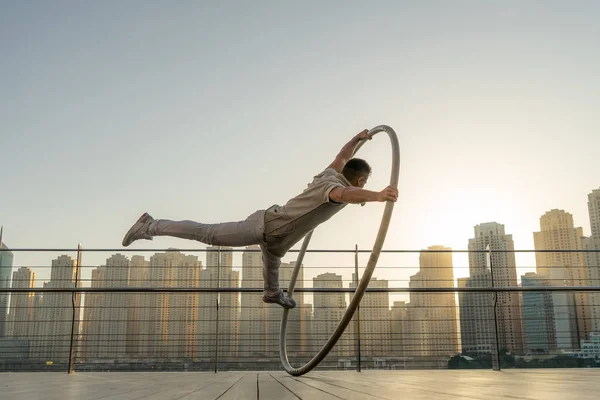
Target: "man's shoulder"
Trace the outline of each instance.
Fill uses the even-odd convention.
[[[333,168],[327,168],[313,178],[313,182],[309,186],[321,184],[325,184],[330,183],[337,184],[340,186],[351,186],[350,182],[343,175]]]
[[[336,176],[340,174],[338,171],[331,167],[329,167],[322,171],[314,177],[315,179],[333,176]]]

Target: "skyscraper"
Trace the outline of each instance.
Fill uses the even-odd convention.
[[[314,310],[312,347],[311,351],[320,348],[329,338],[336,328],[347,308],[346,301],[344,293],[324,293],[316,292],[314,295]],[[342,336],[329,354],[329,357],[347,357],[352,354],[353,346],[352,334],[347,330]],[[313,279],[313,288],[343,288],[342,276],[332,273],[323,273]]]
[[[554,322],[558,349],[566,349],[579,348],[579,339],[585,339],[587,334],[591,331],[589,316],[589,302],[587,292],[553,292],[554,314]],[[582,250],[582,243],[583,231],[581,227],[575,228],[572,215],[563,210],[553,209],[543,215],[540,219],[540,232],[534,232],[534,242],[535,250]],[[538,274],[542,275],[554,286],[587,286],[587,281],[582,252],[557,252],[536,252],[536,264]]]
[[[440,356],[453,355],[459,352],[458,345],[458,336],[456,314],[456,303],[454,293],[416,293],[410,293],[410,307],[408,312],[410,322],[408,335],[411,341],[411,354],[417,356]],[[454,279],[451,249],[443,246],[430,246],[427,250],[449,251],[447,252],[420,252],[420,271],[410,278],[410,288],[454,288]]]
[[[404,357],[409,355],[410,351],[409,343],[410,343],[408,320],[408,304],[403,301],[395,301],[391,309],[390,339],[391,343],[391,355],[395,357]]]
[[[385,357],[389,356],[391,349],[390,337],[391,331],[389,293],[385,292],[377,292],[375,293],[365,293],[360,304],[360,313],[361,341],[360,345],[361,355],[365,357]],[[369,284],[369,288],[388,288],[388,280],[382,280],[372,277]],[[354,336],[355,324],[351,323],[348,327],[348,332]],[[348,287],[355,288],[356,276],[353,272],[352,277],[352,281]],[[352,300],[353,293],[350,297]]]
[[[91,292],[85,294],[84,301],[84,309],[82,323],[82,341],[81,345],[82,351],[82,358],[88,362],[100,358],[100,353],[102,350],[103,342],[108,338],[102,337],[101,330],[102,321],[101,316],[103,310],[105,299],[105,293],[101,292],[95,293]],[[91,288],[102,288],[106,287],[106,266],[101,266],[92,270],[91,280],[90,284]]]
[[[495,337],[493,333],[494,325],[494,318],[492,304],[493,297],[491,293],[458,292],[459,301],[461,344],[463,353],[488,353],[495,349]],[[491,280],[489,272],[483,271],[479,272],[473,272],[469,278],[457,278],[457,284],[458,288],[466,288],[487,287],[491,287]]]
[[[583,254],[586,276],[587,285],[592,286],[600,286],[600,237],[592,236],[582,238],[582,249],[588,251]],[[589,328],[591,332],[600,332],[600,292],[588,292],[589,309]]]
[[[588,195],[588,208],[590,221],[591,231],[592,236],[596,237],[600,237],[600,187],[599,189],[595,189],[590,193]]]
[[[552,353],[556,348],[556,341],[554,325],[554,314],[552,294],[548,292],[522,292],[523,321],[523,329],[525,350],[527,354],[546,353]],[[521,277],[522,288],[545,286],[551,286],[547,278],[543,275],[539,275],[536,273],[527,273]]]
[[[10,288],[10,279],[12,271],[13,261],[13,253],[9,251],[4,243],[0,242],[0,247],[4,250],[0,252],[0,288]],[[8,293],[0,293],[0,339],[6,336],[6,321],[8,310],[8,303],[9,297]],[[2,236],[0,233],[0,240]]]
[[[72,295],[68,293],[44,293],[39,309],[39,318],[37,315],[34,323],[37,340],[31,352],[32,357],[45,361],[62,362],[68,362],[73,313]],[[76,276],[76,261],[65,254],[52,261],[50,281],[44,284],[44,288],[74,288]],[[79,320],[80,304],[79,299],[75,306],[75,321]]]
[[[86,344],[85,359],[107,359],[114,360],[125,357],[127,341],[128,311],[127,307],[129,303],[131,294],[123,293],[101,292],[103,293],[88,293],[85,298],[84,325],[84,340]],[[106,266],[102,266],[92,271],[92,287],[115,288],[126,288],[129,284],[129,259],[121,254],[115,254],[106,260]]]
[[[33,327],[34,319],[34,302],[35,298],[34,293],[13,293],[10,301],[9,326],[9,336],[20,339],[29,339],[34,333]],[[12,285],[13,289],[33,288],[35,284],[35,274],[30,268],[22,267],[13,272]]]
[[[300,353],[296,355],[300,358],[313,358],[314,352],[311,343],[313,343],[313,305],[304,301],[299,307],[298,313],[300,321]]]
[[[192,293],[153,293],[148,296],[142,297],[141,324],[140,348],[143,356],[153,358],[190,357],[194,356],[196,340],[197,307],[194,307],[196,294]],[[158,253],[150,257],[148,275],[150,287],[166,287],[170,288],[185,287],[195,287],[196,282],[194,277],[200,274],[201,265],[196,256],[186,255],[176,251],[169,251],[165,253]]]
[[[266,352],[267,331],[265,317],[265,310],[261,293],[241,293],[241,307],[240,326],[238,344],[238,357],[264,356]],[[262,264],[262,254],[258,245],[246,247],[246,251],[242,255],[242,279],[241,284],[242,288],[258,288],[263,289]]]
[[[128,314],[125,305],[129,303],[130,297],[130,293],[106,293],[104,308],[102,309],[101,318],[102,323],[101,332],[107,337],[113,337],[103,350],[101,356],[104,358],[112,359],[123,358],[125,354],[127,338],[127,332]],[[121,254],[115,254],[106,260],[106,276],[105,278],[107,286],[111,288],[126,288],[129,284],[129,259]]]
[[[469,262],[470,278],[466,280],[459,280],[459,286],[470,287],[491,287],[493,282],[495,287],[517,287],[517,278],[513,239],[511,235],[506,234],[504,225],[493,222],[477,225],[474,229],[475,237],[469,240]],[[495,345],[495,334],[493,300],[493,293],[462,293],[459,295],[462,345],[464,351],[491,351]],[[523,354],[523,339],[521,325],[521,314],[520,299],[517,293],[511,292],[497,293],[497,303],[496,312],[498,331],[498,343],[501,349],[506,349],[515,354]],[[492,251],[492,258],[488,261],[487,245]]]
[[[198,334],[199,308],[200,298],[198,293],[172,293],[170,297],[169,326],[170,356],[175,358],[194,359],[198,356]],[[202,270],[202,264],[196,256],[177,253],[177,264],[172,270],[173,282],[172,287],[179,288],[199,288]]]
[[[138,358],[141,354],[140,346],[142,336],[146,334],[141,330],[142,325],[141,321],[143,313],[143,304],[149,304],[149,296],[154,295],[151,293],[131,293],[129,298],[128,309],[128,321],[126,351],[129,358]],[[142,256],[131,256],[129,268],[130,268],[130,276],[129,287],[135,288],[146,287],[150,287],[149,276],[149,262]]]
[[[590,237],[582,238],[582,248],[588,252],[583,254],[586,272],[587,284],[591,286],[600,286],[600,189],[594,189],[588,196],[588,207],[590,223],[592,234]],[[589,303],[590,329],[595,332],[600,332],[600,293],[591,291],[588,295]]]
[[[219,357],[230,359],[237,358],[239,322],[240,312],[239,293],[225,293],[217,294],[207,293],[200,296],[199,306],[200,310],[198,330],[199,340],[198,348],[199,356],[203,358],[215,357],[215,344],[218,337],[218,351]],[[233,253],[231,247],[219,246],[207,247],[206,258],[207,262],[206,269],[202,270],[200,277],[200,287],[225,287],[238,288],[240,284],[239,279],[239,272],[233,270]],[[217,319],[219,324],[218,334],[217,336],[216,323]],[[217,316],[217,298],[219,302],[219,308]]]

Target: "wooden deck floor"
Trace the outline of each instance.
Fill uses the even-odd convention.
[[[152,400],[175,399],[200,399],[241,400],[280,399],[284,400],[307,399],[313,400],[354,399],[368,400],[383,399],[422,400],[495,399],[558,400],[572,399],[583,400],[600,399],[600,369],[595,369],[509,370],[500,372],[477,370],[368,371],[359,373],[353,372],[322,372],[310,373],[302,377],[292,377],[282,372],[240,372],[204,373],[176,372],[78,373],[71,375],[60,373],[0,373],[0,399],[57,399],[123,400],[146,399]]]

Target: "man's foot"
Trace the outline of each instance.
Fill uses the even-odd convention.
[[[273,295],[268,296],[263,294],[263,302],[268,303],[273,303],[278,304],[283,307],[287,309],[291,309],[296,307],[296,302],[291,298],[285,295],[280,288],[279,291]]]
[[[124,237],[122,244],[125,247],[129,246],[130,244],[139,239],[145,239],[152,240],[152,237],[149,233],[149,226],[154,220],[148,213],[144,213],[137,221],[129,230]]]

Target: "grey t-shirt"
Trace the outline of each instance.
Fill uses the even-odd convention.
[[[276,256],[281,257],[292,247],[309,232],[344,208],[347,204],[334,202],[329,199],[329,194],[335,187],[351,187],[351,183],[340,173],[332,168],[327,168],[321,173],[315,176],[313,180],[302,193],[288,201],[284,206],[274,205],[265,211],[265,237],[268,251]]]

